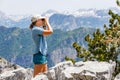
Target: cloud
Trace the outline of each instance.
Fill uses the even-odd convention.
[[[116,7],[116,1],[114,0],[0,0],[0,4],[2,4],[2,8],[0,5],[1,8],[0,9],[1,10],[6,13],[9,14],[25,14],[34,13],[32,14],[37,13],[42,13],[50,9],[57,10],[57,11],[61,11],[70,10],[70,11],[77,10],[82,8],[86,9],[93,8],[99,9],[112,7]]]

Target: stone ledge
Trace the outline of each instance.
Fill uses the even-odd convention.
[[[113,71],[114,73],[115,65],[117,65],[113,62],[110,63],[106,62],[96,62],[90,61],[84,62],[80,61],[75,63],[75,65],[72,65],[74,64],[70,61],[67,61],[59,63],[46,72],[38,75],[33,79],[31,80],[111,80],[112,76]]]

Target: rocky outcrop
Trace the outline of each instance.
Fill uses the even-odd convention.
[[[109,63],[105,62],[92,62],[94,61],[83,62],[81,61],[74,64],[76,65],[71,64],[73,63],[69,61],[65,62],[62,62],[53,67],[48,71],[44,73],[38,75],[33,79],[31,80],[111,80],[112,76],[113,71],[114,73],[115,65],[117,65],[113,62]]]
[[[59,63],[53,67],[52,67],[47,71],[44,73],[39,74],[34,78],[32,78],[33,70],[28,68],[26,69],[18,65],[14,64],[11,63],[2,58],[0,58],[0,80],[111,80],[112,76],[113,71],[114,73],[115,65],[117,65],[113,62],[110,63],[106,62],[98,62],[92,61],[82,62],[83,61],[76,62],[74,65],[71,61],[67,61]],[[119,80],[120,78],[120,74],[116,76],[115,80]]]
[[[31,80],[32,76],[33,70],[29,68],[26,69],[18,65],[14,64],[13,64],[9,62],[3,58],[0,58],[0,80]]]
[[[62,72],[63,71],[67,68],[74,65],[73,64],[71,61],[65,61],[67,62],[62,62],[51,68],[46,72],[42,74],[37,75],[33,80],[63,80],[59,77],[63,77],[61,76],[60,76]]]

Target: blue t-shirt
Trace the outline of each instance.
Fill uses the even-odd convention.
[[[35,53],[38,53],[39,51],[44,55],[48,54],[47,53],[47,45],[46,38],[47,37],[43,36],[43,32],[44,30],[41,26],[39,27],[34,26],[32,29],[32,37],[36,47]]]

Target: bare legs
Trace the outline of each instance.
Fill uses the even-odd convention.
[[[47,64],[35,64],[34,67],[34,73],[33,77],[35,77],[37,74],[42,73],[46,71],[47,71]]]

